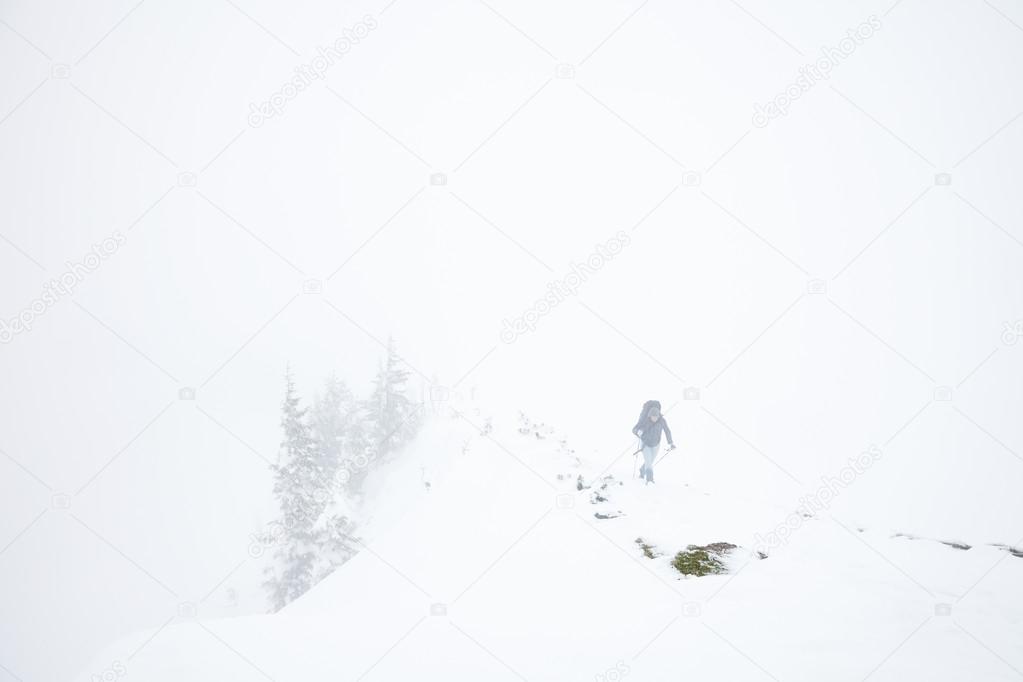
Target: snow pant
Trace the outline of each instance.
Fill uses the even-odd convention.
[[[658,445],[649,446],[645,445],[642,448],[642,452],[644,463],[640,470],[640,476],[649,482],[653,482],[653,472],[652,467],[656,457],[659,447]]]

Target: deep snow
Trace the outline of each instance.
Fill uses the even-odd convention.
[[[0,322],[29,310],[45,284],[118,230],[128,241],[0,352],[0,681],[120,675],[203,679],[227,665],[239,676],[258,675],[210,632],[281,681],[320,663],[358,677],[426,612],[426,603],[449,603],[449,621],[529,679],[567,668],[581,680],[628,670],[637,679],[671,679],[711,668],[723,677],[759,674],[743,653],[782,680],[815,674],[860,679],[944,602],[957,621],[935,615],[873,674],[993,679],[1021,670],[1018,559],[988,545],[1023,539],[1023,202],[1022,7],[1007,0],[812,2],[689,0],[343,0],[146,0],[0,2]],[[276,456],[282,373],[290,362],[306,398],[332,370],[363,395],[388,334],[420,375],[479,394],[479,404],[457,403],[472,422],[492,413],[497,443],[476,440],[464,419],[436,425],[401,459],[370,480],[360,519],[368,550],[282,615],[246,618],[265,609],[251,537],[275,517],[267,464]],[[540,443],[517,437],[517,410],[556,425],[583,459],[579,471],[592,482],[631,446],[631,420],[646,398],[664,402],[681,448],[659,467],[657,487],[635,489],[627,457],[606,471],[625,484],[597,508],[571,486],[576,472]],[[411,659],[482,665],[497,677],[505,668],[439,616],[426,619],[366,677],[390,678]],[[685,544],[725,540],[750,548],[790,518],[799,529],[764,562],[736,553],[733,578],[674,581],[666,559]],[[380,25],[320,81],[256,128],[247,114],[367,13]],[[764,128],[750,120],[754,107],[782,94],[810,61],[874,14],[883,27]],[[500,339],[504,321],[530,311],[546,290],[622,229],[632,242],[513,344]],[[881,456],[813,520],[790,515],[853,458],[875,446]],[[666,552],[660,560],[643,560],[634,541],[639,535]],[[702,603],[701,616],[673,619],[687,601]],[[624,511],[622,518],[597,522],[592,510]],[[575,505],[557,510],[563,491]]]
[[[1023,652],[1023,560],[986,544],[962,551],[933,540],[898,537],[894,528],[857,526],[827,509],[801,522],[788,541],[761,558],[754,552],[756,541],[797,508],[799,492],[783,495],[733,479],[743,443],[713,452],[700,449],[679,433],[680,447],[656,467],[657,484],[645,485],[634,477],[628,437],[616,452],[574,453],[570,439],[549,427],[521,433],[518,415],[491,415],[474,404],[443,404],[411,447],[370,475],[361,513],[363,551],[279,614],[227,619],[179,618],[158,632],[138,632],[102,652],[89,670],[100,670],[129,656],[131,676],[148,680],[391,680],[411,678],[457,680],[683,679],[788,680],[935,679],[1015,679],[1014,663]],[[735,542],[727,575],[683,578],[668,563],[687,544]],[[640,536],[664,556],[646,558],[634,540]],[[597,520],[596,512],[621,511],[618,518]],[[486,436],[477,429],[489,419],[494,429]],[[1002,662],[984,647],[1004,652]],[[596,490],[608,501],[592,503]]]

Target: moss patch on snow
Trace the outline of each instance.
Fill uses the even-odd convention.
[[[684,575],[702,576],[727,573],[727,568],[722,559],[729,552],[737,547],[731,543],[719,542],[703,546],[689,545],[686,549],[677,553],[671,563],[674,568]]]
[[[635,541],[636,543],[641,549],[646,558],[651,559],[661,556],[660,552],[656,551],[656,547],[646,542],[642,537],[638,537]]]

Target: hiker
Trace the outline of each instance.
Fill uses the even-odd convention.
[[[675,448],[671,432],[661,412],[661,405],[659,401],[651,400],[644,403],[639,420],[631,432],[640,438],[642,445],[641,449],[644,463],[640,470],[640,477],[645,479],[648,484],[653,482],[653,464],[658,452],[662,430],[666,436],[670,451]]]

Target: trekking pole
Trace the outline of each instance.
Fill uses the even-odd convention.
[[[666,450],[664,454],[659,457],[654,464],[656,464],[660,462],[671,452],[677,449],[677,446],[673,445],[671,447]]]

